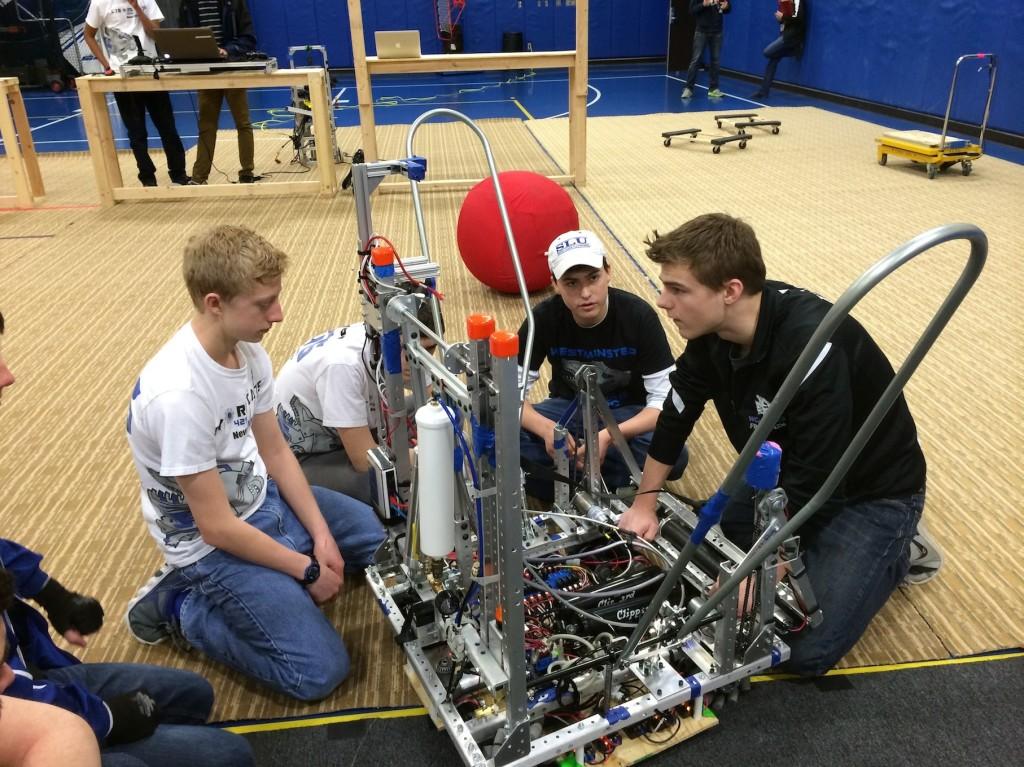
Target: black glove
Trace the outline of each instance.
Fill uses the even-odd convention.
[[[103,623],[104,612],[99,602],[94,598],[69,591],[52,577],[34,599],[44,607],[51,623],[58,633],[62,635],[69,629],[75,629],[83,635],[89,635],[99,630]]]
[[[138,690],[105,701],[111,713],[112,721],[111,729],[106,740],[106,745],[113,745],[133,742],[151,736],[159,723],[159,710],[154,700],[144,690]]]

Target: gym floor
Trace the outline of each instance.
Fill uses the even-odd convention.
[[[378,76],[373,79],[376,121],[380,124],[409,124],[427,109],[442,107],[456,109],[473,118],[505,118],[542,119],[567,115],[567,76],[562,70]],[[791,93],[777,88],[763,101],[749,98],[757,86],[745,80],[723,77],[720,86],[726,97],[713,100],[707,99],[707,73],[699,72],[694,97],[686,102],[680,100],[685,72],[666,73],[663,61],[632,63],[595,63],[590,66],[588,116],[601,116],[664,113],[757,111],[773,106],[813,106],[894,128],[936,130],[928,126]],[[87,146],[76,93],[53,94],[40,90],[26,90],[23,94],[36,147],[39,152],[87,151]],[[293,119],[287,108],[290,103],[289,89],[253,89],[249,94],[252,120],[257,127],[290,129]],[[359,124],[354,75],[348,71],[333,76],[336,125],[347,126]],[[176,92],[171,95],[179,131],[187,149],[196,143],[197,105],[194,92]],[[1024,150],[986,140],[985,153],[1024,165]],[[128,149],[126,134],[110,97],[112,117],[118,148]],[[219,127],[229,129],[234,126],[225,104]],[[159,137],[151,130],[151,146],[159,147]],[[697,127],[681,119],[679,128]]]

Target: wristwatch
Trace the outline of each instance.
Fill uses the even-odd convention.
[[[310,559],[310,563],[306,568],[301,582],[305,586],[311,585],[317,581],[321,573],[319,563],[314,554],[309,555]]]

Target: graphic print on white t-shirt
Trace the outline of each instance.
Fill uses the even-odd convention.
[[[299,396],[295,395],[277,407],[278,423],[293,453],[300,454],[320,454],[340,449],[342,445],[338,432],[334,429],[325,427],[321,418],[316,416],[302,401]]]
[[[159,472],[146,468],[153,482],[146,490],[147,497],[157,513],[154,523],[163,535],[163,545],[169,549],[177,549],[201,539],[200,533],[179,484],[174,478],[161,476]],[[266,481],[264,477],[256,474],[256,464],[250,460],[232,463],[219,463],[217,467],[230,504],[237,517],[264,496]]]
[[[155,44],[147,33],[136,11],[127,0],[91,0],[85,23],[99,31],[98,35],[106,51],[109,63],[112,68],[117,68],[139,53],[135,41],[136,36],[142,44],[144,55],[155,58],[157,54]],[[138,0],[138,4],[143,13],[152,21],[162,21],[164,16],[155,0]]]
[[[305,342],[281,369],[275,383],[278,424],[295,454],[322,454],[343,448],[337,428],[373,427],[370,410],[375,397],[372,391],[371,377],[367,370],[368,356],[365,326],[360,323],[327,331]]]

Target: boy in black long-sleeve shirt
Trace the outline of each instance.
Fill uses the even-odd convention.
[[[811,292],[778,282],[767,281],[759,244],[750,226],[725,214],[705,214],[649,242],[648,256],[661,266],[662,293],[658,302],[688,342],[670,377],[671,388],[653,436],[640,489],[633,506],[620,518],[620,527],[651,539],[658,531],[653,490],[662,487],[669,468],[709,400],[714,402],[728,437],[739,452],[831,305]],[[922,546],[932,550],[932,567],[914,573],[918,583],[935,574],[941,561],[931,541],[916,535],[924,501],[926,466],[908,404],[902,396],[897,399],[829,501],[801,529],[805,565],[825,618],[821,625],[790,637],[789,671],[809,675],[824,674],[852,647],[895,588],[909,575],[912,552],[917,560]],[[807,503],[823,483],[895,373],[888,360],[859,322],[848,316],[833,335],[769,437],[783,447],[780,483],[787,493],[791,515]],[[741,547],[750,547],[753,522],[752,491],[732,498],[721,519],[723,532]]]

